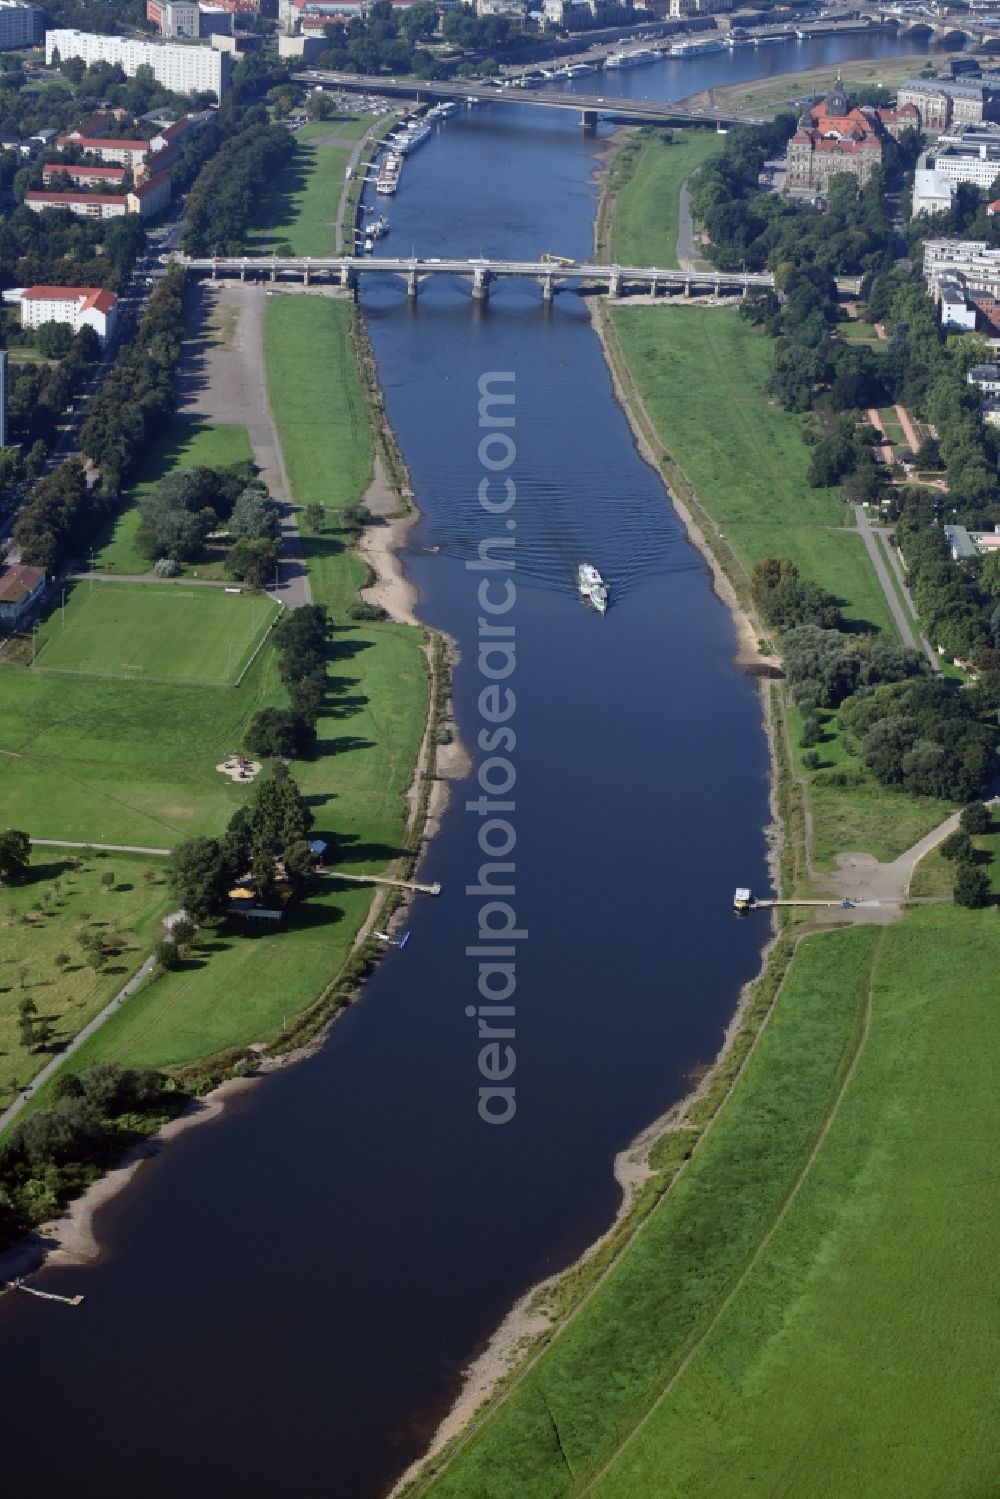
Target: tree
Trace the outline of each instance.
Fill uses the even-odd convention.
[[[262,484],[255,483],[244,490],[236,500],[229,522],[229,528],[234,535],[255,540],[265,538],[273,540],[277,537],[279,529],[279,509]]]
[[[244,742],[248,752],[265,757],[293,757],[302,754],[315,739],[315,729],[297,713],[291,710],[278,708],[265,708],[256,714],[247,729]]]
[[[174,850],[167,862],[167,880],[172,894],[195,921],[203,922],[223,914],[228,904],[228,892],[237,871],[232,869],[218,840],[206,837],[194,837],[183,842]]]
[[[30,861],[30,836],[25,832],[13,829],[8,829],[0,834],[0,883],[7,884],[13,883],[23,877]]]
[[[246,810],[254,848],[270,850],[283,848],[306,837],[314,819],[295,782],[284,767],[278,765],[272,778],[257,781]]]
[[[158,966],[165,971],[173,971],[179,966],[182,956],[177,945],[172,940],[163,939],[156,945],[154,953]]]
[[[72,331],[68,324],[56,321],[48,321],[38,327],[35,334],[35,340],[38,350],[44,357],[52,359],[62,359],[69,351],[73,337]]]
[[[325,520],[325,510],[323,506],[317,503],[311,503],[305,507],[304,511],[306,522],[312,530],[317,531],[321,529]]]
[[[944,858],[958,862],[969,862],[973,860],[974,852],[973,846],[968,832],[963,830],[956,830],[945,838],[940,845],[940,853]]]
[[[955,904],[971,909],[982,908],[988,903],[990,896],[989,881],[985,872],[969,862],[962,861],[957,867],[953,890]]]
[[[227,576],[236,580],[245,582],[254,588],[263,588],[274,579],[279,555],[278,547],[274,541],[266,538],[254,539],[242,537],[229,550],[224,565]]]
[[[960,815],[960,828],[970,835],[980,835],[988,833],[991,827],[991,815],[988,807],[982,801],[974,801],[964,807]]]

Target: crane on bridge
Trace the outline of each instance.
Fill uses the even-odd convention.
[[[544,252],[539,257],[539,263],[552,265],[564,268],[572,268],[577,265],[577,261],[570,257],[558,255],[552,252]]]

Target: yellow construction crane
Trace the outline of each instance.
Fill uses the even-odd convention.
[[[551,252],[545,252],[539,256],[540,263],[549,264],[565,268],[570,268],[576,266],[577,262],[572,258],[555,254]]]

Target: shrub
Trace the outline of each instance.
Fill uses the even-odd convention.
[[[802,761],[803,767],[809,770],[814,770],[818,769],[821,763],[821,758],[818,752],[814,748],[804,752],[802,756]]]
[[[162,557],[154,564],[154,572],[159,577],[166,578],[170,578],[179,574],[180,570],[180,565],[174,558],[168,557]]]
[[[799,738],[799,746],[805,749],[818,744],[822,736],[822,723],[816,714],[809,714],[803,722]]]
[[[384,620],[388,618],[387,611],[381,606],[367,601],[361,600],[349,606],[347,616],[353,620]]]

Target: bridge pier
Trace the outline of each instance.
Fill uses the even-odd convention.
[[[656,276],[651,279],[650,292],[651,297],[655,299],[658,294],[658,282]]]
[[[684,283],[684,291],[685,297],[690,298],[691,296],[691,286],[692,284],[690,279],[686,279]]]
[[[353,281],[351,268],[346,264],[342,264],[340,268],[340,286],[347,288],[352,287]]]
[[[277,270],[276,265],[272,264],[269,271],[269,278],[272,283],[277,282]]]
[[[303,270],[303,286],[310,286],[310,267],[307,263]]]
[[[472,291],[472,299],[483,304],[488,300],[490,276],[488,270],[482,267],[476,267],[473,274]]]
[[[418,292],[418,277],[415,269],[410,269],[407,273],[407,294],[409,298],[415,299]]]
[[[595,132],[597,123],[597,114],[596,110],[590,109],[584,109],[581,114],[581,125],[585,133],[593,134]]]
[[[620,277],[616,269],[610,273],[608,292],[609,298],[618,298],[621,292]]]
[[[240,266],[240,278],[241,282],[246,282],[246,267],[245,263]]]
[[[551,304],[554,293],[554,285],[552,276],[545,276],[541,278],[542,295],[543,303]]]

